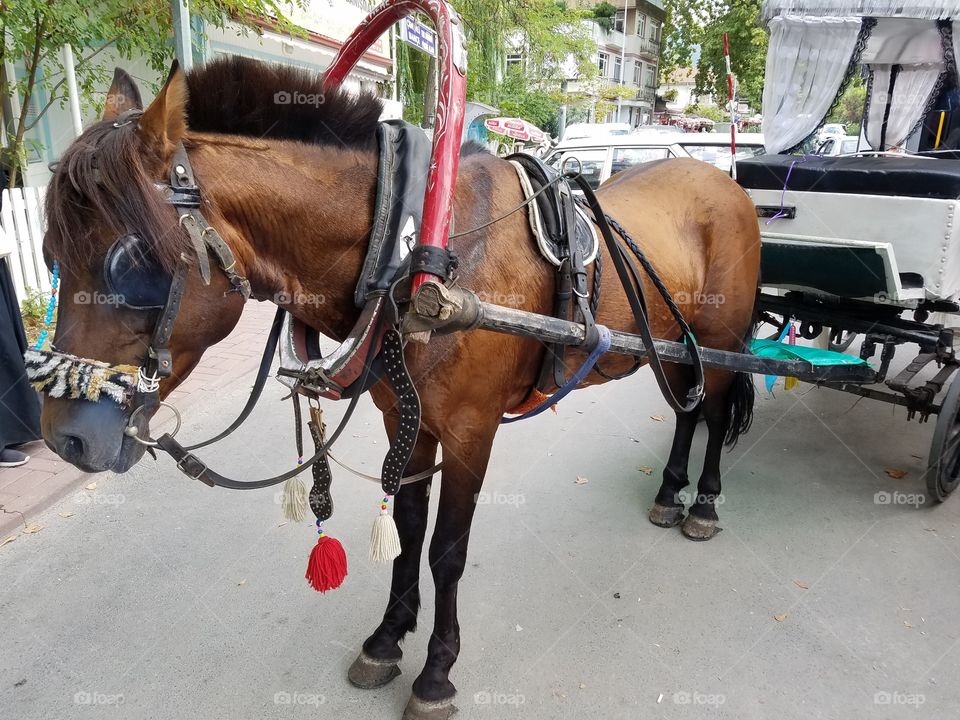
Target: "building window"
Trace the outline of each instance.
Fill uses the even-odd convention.
[[[599,73],[600,77],[607,77],[607,69],[609,62],[609,54],[600,51],[598,62]]]
[[[622,72],[622,58],[619,56],[615,56],[614,60],[613,73],[613,78],[617,83],[621,82],[623,77]]]
[[[649,38],[652,42],[659,43],[661,39],[661,26],[657,21],[651,20],[650,23],[650,31]]]
[[[638,37],[643,38],[645,37],[646,23],[646,18],[642,13],[637,13],[636,33]]]
[[[639,87],[641,83],[642,71],[643,64],[639,61],[636,61],[634,66],[633,83],[635,86]]]
[[[623,33],[625,25],[625,10],[618,10],[614,16],[614,20],[613,27],[614,31]]]
[[[520,53],[508,53],[506,56],[506,65],[508,73],[512,68],[522,68],[523,62],[523,55]]]
[[[647,65],[645,73],[645,84],[647,88],[655,89],[656,85],[656,70],[655,66],[651,65]]]

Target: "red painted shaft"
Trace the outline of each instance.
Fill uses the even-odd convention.
[[[344,43],[325,76],[325,89],[329,90],[339,86],[371,45],[403,17],[420,12],[430,17],[438,34],[437,63],[439,76],[437,108],[432,150],[419,244],[446,249],[448,239],[459,160],[465,110],[467,55],[461,20],[454,9],[444,0],[386,0],[365,19]],[[425,273],[417,273],[413,279],[412,294],[416,292],[423,283],[436,277]]]

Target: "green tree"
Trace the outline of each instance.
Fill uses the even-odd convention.
[[[597,4],[592,10],[591,17],[605,33],[610,33],[613,28],[615,15],[616,17],[617,8],[609,2],[604,1]]]
[[[661,83],[665,82],[672,73],[679,69],[691,67],[693,63],[694,52],[700,44],[703,32],[703,23],[707,15],[706,0],[665,0],[663,4],[665,15],[662,30],[662,41],[658,69],[658,75]]]
[[[840,101],[827,118],[827,122],[844,124],[848,135],[859,135],[866,101],[866,89],[860,76],[855,75],[841,97]]]
[[[733,0],[729,2],[718,3],[710,9],[700,37],[701,50],[696,81],[696,93],[700,95],[712,93],[720,105],[725,102],[728,94],[724,52],[724,33],[728,33],[732,68],[737,84],[738,98],[757,108],[761,105],[768,36],[759,19],[761,0]]]
[[[75,68],[79,91],[85,104],[93,105],[96,92],[108,88],[111,70],[95,60],[108,48],[124,59],[146,58],[150,66],[162,74],[173,57],[171,12],[169,0],[43,0],[0,0],[0,37],[8,40],[0,46],[0,68],[8,61],[22,64],[24,72],[19,78],[0,74],[0,108],[11,108],[10,98],[19,97],[21,110],[14,118],[10,112],[3,112],[9,145],[2,149],[2,162],[9,172],[9,186],[14,187],[26,157],[26,135],[55,103],[65,104],[67,80],[62,62],[61,47],[69,43],[76,53]],[[190,6],[193,17],[220,28],[228,21],[241,23],[255,32],[261,32],[254,18],[270,18],[280,30],[301,33],[285,17],[283,8],[290,5],[282,0],[192,0]],[[28,113],[40,87],[48,100],[30,119]],[[299,6],[305,0],[295,0]]]

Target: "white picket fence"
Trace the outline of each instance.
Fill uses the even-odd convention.
[[[43,213],[46,190],[45,186],[10,190],[4,189],[2,195],[2,209],[0,213],[0,258],[5,258],[12,275],[17,298],[22,303],[26,297],[28,288],[48,292],[51,286],[50,277],[43,258],[42,245],[45,224]]]

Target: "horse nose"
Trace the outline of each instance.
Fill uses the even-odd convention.
[[[85,445],[83,440],[79,436],[70,434],[64,434],[54,439],[54,450],[61,458],[70,463],[76,465],[82,462],[85,454]]]

